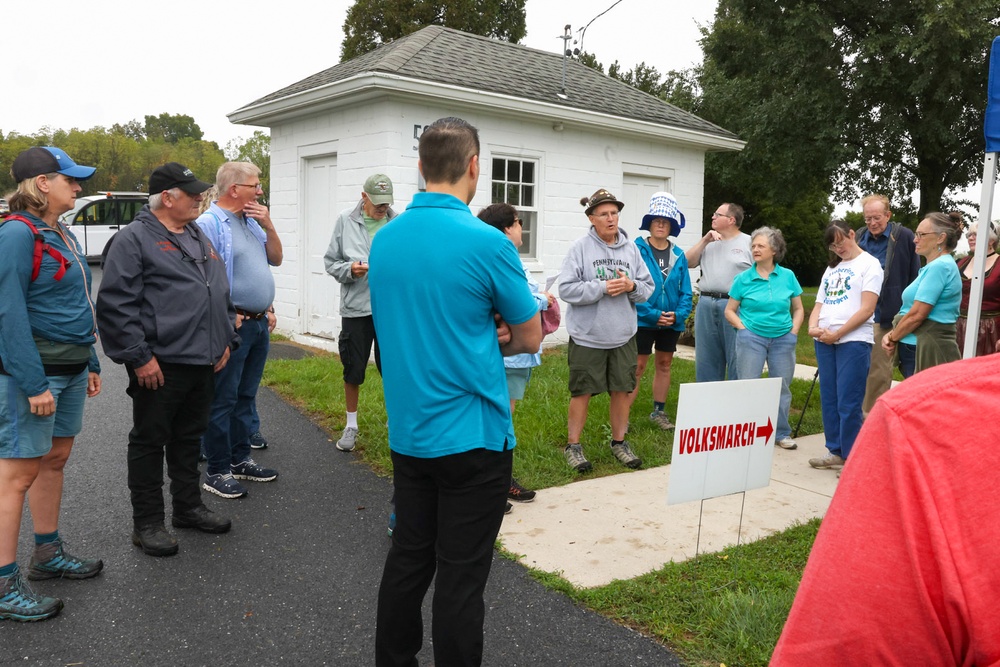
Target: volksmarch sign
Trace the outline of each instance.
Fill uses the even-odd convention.
[[[680,388],[667,502],[672,504],[721,496],[769,486],[775,439],[774,426],[776,422],[781,383],[779,377],[750,380],[682,384]]]

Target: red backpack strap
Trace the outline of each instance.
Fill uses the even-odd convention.
[[[34,238],[33,263],[31,281],[34,282],[39,275],[42,259],[43,252],[49,254],[59,265],[53,277],[57,281],[61,280],[65,274],[67,269],[71,264],[63,255],[45,241],[43,236],[29,219],[20,215],[14,214],[8,216],[5,221],[10,220],[19,220],[29,227]]]

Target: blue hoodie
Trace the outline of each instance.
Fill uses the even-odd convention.
[[[645,239],[639,237],[635,242],[654,282],[654,291],[646,302],[636,303],[638,326],[642,328],[659,328],[657,322],[662,312],[673,312],[677,315],[674,325],[665,328],[684,332],[686,320],[692,310],[692,289],[686,256],[676,243],[670,243],[675,260],[670,272],[665,281],[651,248]]]
[[[59,264],[48,254],[43,252],[39,275],[35,281],[31,281],[35,243],[31,230],[21,221],[8,219],[0,225],[0,318],[0,356],[6,373],[13,377],[19,389],[30,397],[44,393],[49,387],[35,339],[77,345],[89,352],[89,371],[101,372],[94,346],[97,338],[94,307],[91,291],[91,275],[83,254],[72,232],[62,227],[69,245],[58,232],[36,217],[24,211],[16,213],[29,218],[42,235],[45,241],[71,262],[61,280],[53,279]]]

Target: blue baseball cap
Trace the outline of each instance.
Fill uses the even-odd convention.
[[[95,173],[96,168],[77,164],[70,158],[66,152],[58,148],[49,146],[36,146],[21,152],[15,159],[11,169],[11,173],[17,183],[42,174],[59,173],[80,181],[88,179]]]
[[[670,223],[670,236],[677,237],[686,224],[685,216],[680,211],[677,201],[671,194],[664,192],[658,192],[651,196],[649,211],[642,219],[640,230],[648,230],[653,219],[660,218],[667,219]]]

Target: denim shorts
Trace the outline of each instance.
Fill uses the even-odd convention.
[[[41,417],[31,414],[28,398],[17,386],[12,376],[0,374],[0,458],[34,458],[43,456],[50,451],[53,437],[75,437],[81,429],[88,382],[88,370],[72,376],[47,376],[49,389],[56,401],[55,415]]]

